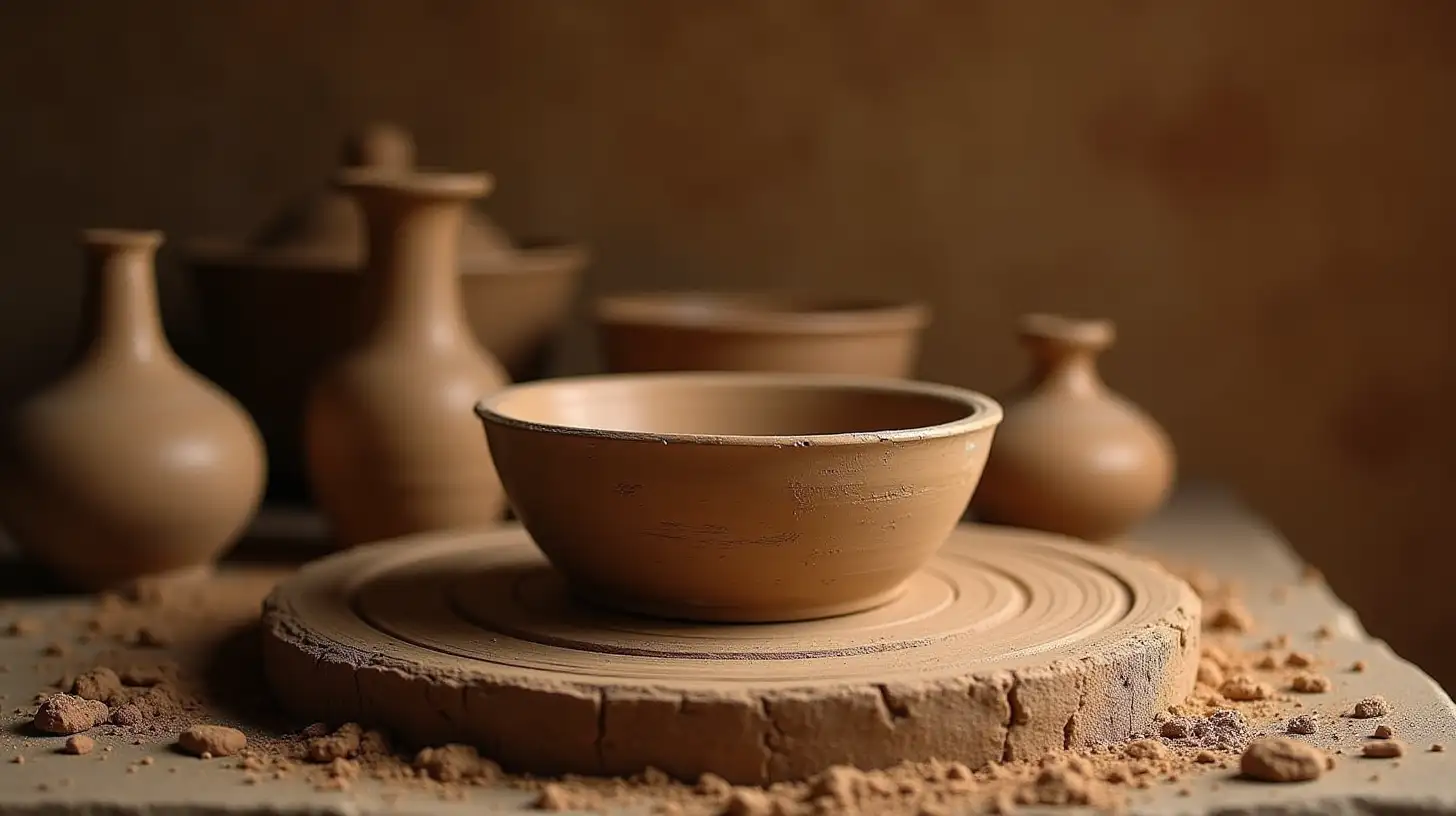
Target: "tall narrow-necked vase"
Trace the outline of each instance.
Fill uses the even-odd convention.
[[[485,174],[387,173],[362,169],[341,173],[338,184],[354,196],[363,214],[367,239],[365,328],[359,339],[317,380],[307,404],[304,432],[310,482],[316,500],[333,525],[338,544],[348,546],[418,532],[486,525],[501,519],[505,505],[504,493],[472,410],[476,402],[509,382],[503,367],[474,339],[461,304],[458,256],[459,233],[470,202],[487,194],[493,181]]]
[[[1077,320],[1049,315],[1028,315],[1021,320],[1021,340],[1032,356],[1033,368],[1029,382],[1005,403],[1005,414],[972,507],[983,521],[1050,531],[1097,542],[1117,537],[1153,512],[1164,502],[1175,477],[1174,447],[1161,427],[1149,415],[1104,385],[1097,368],[1097,357],[1114,342],[1114,324],[1103,320]]]
[[[236,401],[181,362],[166,339],[159,310],[153,260],[163,236],[156,232],[90,230],[83,237],[87,260],[85,323],[78,352],[64,376],[19,406],[10,417],[0,452],[0,520],[26,554],[51,568],[63,581],[88,590],[122,586],[136,579],[211,566],[242,532],[258,507],[264,485],[265,455],[258,429]]]

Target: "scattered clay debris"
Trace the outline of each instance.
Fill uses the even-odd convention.
[[[1176,716],[1165,721],[1161,726],[1160,735],[1169,746],[1186,749],[1217,749],[1232,752],[1242,750],[1249,740],[1249,725],[1238,710],[1223,708],[1201,717]]]
[[[1332,688],[1331,680],[1323,675],[1304,673],[1295,676],[1291,682],[1291,689],[1296,692],[1305,693],[1328,693]]]
[[[1366,662],[1362,660],[1355,660],[1350,667],[1350,671],[1356,673],[1362,673],[1366,670],[1367,666]]]
[[[1376,727],[1372,736],[1377,739],[1388,739],[1393,737],[1394,733],[1393,729],[1390,725],[1382,724]]]
[[[33,719],[33,725],[36,729],[46,733],[60,735],[69,735],[88,730],[107,721],[110,715],[109,708],[103,703],[63,693],[48,697],[39,707]]]
[[[1367,741],[1362,748],[1362,756],[1369,758],[1380,758],[1384,759],[1401,757],[1405,753],[1404,746],[1399,740],[1391,739]]]
[[[456,744],[449,744],[438,748],[427,748],[420,751],[414,759],[413,767],[426,773],[430,778],[443,782],[457,782],[469,780],[495,780],[501,776],[501,770],[495,762],[481,757],[475,747]]]
[[[1389,714],[1391,710],[1388,702],[1382,696],[1372,696],[1363,699],[1356,703],[1346,716],[1351,718],[1364,719],[1383,717]]]
[[[1310,735],[1316,733],[1318,726],[1318,719],[1316,714],[1302,714],[1290,719],[1286,725],[1286,732],[1290,734],[1305,735]]]
[[[1285,665],[1292,668],[1308,668],[1314,665],[1315,660],[1313,656],[1306,652],[1292,651],[1285,657]]]
[[[231,756],[243,750],[247,744],[247,737],[243,732],[230,727],[214,725],[197,725],[183,731],[178,737],[177,744],[185,752],[205,759]]]
[[[1319,778],[1325,770],[1333,766],[1333,760],[1323,751],[1307,743],[1287,738],[1272,737],[1255,741],[1245,750],[1240,759],[1240,771],[1246,777],[1261,781],[1279,783],[1309,781]]]
[[[91,737],[80,735],[75,735],[68,738],[64,746],[61,750],[62,753],[73,755],[85,755],[91,753],[95,748],[96,743]]]
[[[1228,598],[1206,612],[1204,627],[1211,630],[1244,633],[1251,631],[1254,626],[1254,618],[1238,598]]]
[[[1227,680],[1218,688],[1219,693],[1230,700],[1243,702],[1265,700],[1273,696],[1273,689],[1267,684],[1258,682],[1246,675],[1238,675]]]
[[[41,622],[33,618],[20,618],[13,621],[6,626],[5,635],[12,637],[27,637],[40,633],[43,628]]]

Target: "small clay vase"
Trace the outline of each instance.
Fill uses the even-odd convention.
[[[1168,436],[1152,418],[1105,386],[1097,370],[1097,357],[1114,342],[1115,326],[1104,320],[1076,320],[1048,315],[1030,315],[1021,320],[1021,338],[1034,360],[1032,377],[1021,393],[1010,398],[973,507],[979,520],[1065,534],[1094,542],[1119,536],[1158,508],[1166,498],[1175,476],[1175,454]]]
[[[342,172],[338,184],[357,200],[366,223],[365,328],[350,350],[323,373],[310,394],[305,414],[304,436],[309,476],[314,498],[334,526],[337,542],[345,547],[422,531],[487,525],[502,518],[506,499],[472,410],[474,403],[510,382],[503,368],[472,335],[462,307],[458,255],[459,233],[470,202],[487,194],[493,181],[485,174],[384,173],[365,169]]]
[[[170,347],[161,324],[154,273],[154,255],[163,238],[156,232],[94,230],[83,233],[88,263],[84,332],[77,359],[59,380],[18,407],[10,419],[0,457],[0,514],[9,533],[29,556],[49,566],[62,580],[85,590],[126,585],[136,579],[211,565],[241,534],[256,510],[264,487],[265,457],[261,436],[238,402],[183,364]]]

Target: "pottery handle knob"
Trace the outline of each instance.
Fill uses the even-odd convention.
[[[411,134],[400,126],[385,122],[375,122],[365,126],[345,140],[341,150],[341,163],[346,168],[366,168],[401,172],[411,170],[415,164],[415,146]]]

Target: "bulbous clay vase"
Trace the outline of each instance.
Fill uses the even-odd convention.
[[[755,372],[686,372],[561,378],[510,387],[476,407],[515,511],[534,542],[581,594],[608,606],[660,617],[738,623],[802,620],[864,611],[895,599],[957,525],[975,491],[1002,412],[995,400],[959,388],[904,380]]]
[[[723,293],[683,292],[607,296],[597,300],[595,316],[608,371],[619,373],[663,371],[767,371],[906,378],[914,373],[922,333],[929,321],[929,310],[922,304],[889,300],[838,300],[781,293]]]
[[[393,174],[359,170],[343,172],[338,183],[359,202],[367,227],[367,324],[357,343],[321,376],[308,401],[304,431],[310,478],[316,500],[334,526],[338,543],[347,546],[422,531],[487,525],[501,519],[506,501],[471,408],[476,402],[509,382],[504,369],[472,336],[461,306],[458,254],[459,234],[470,201],[483,197],[492,185],[489,176],[462,174]]]
[[[28,556],[51,567],[62,580],[88,590],[124,585],[134,579],[212,564],[244,530],[258,506],[264,486],[265,457],[261,437],[247,414],[231,397],[184,365],[173,353],[161,325],[152,260],[163,236],[157,233],[94,229],[83,234],[88,261],[84,333],[78,357],[60,380],[21,405],[10,419],[0,460],[0,512],[5,526]]]
[[[365,321],[363,267],[366,249],[365,225],[353,197],[331,186],[292,202],[241,242],[209,240],[192,247],[189,264],[209,346],[209,355],[197,364],[246,405],[261,427],[270,452],[270,492],[282,498],[303,498],[307,491],[301,431],[304,406],[311,383],[356,339]],[[517,245],[483,213],[468,209],[458,237],[461,295],[471,332],[519,380],[543,375],[559,330],[568,316],[588,255],[584,248],[562,244]],[[409,133],[390,123],[367,125],[343,141],[338,159],[341,167],[402,174],[415,170],[415,145]]]
[[[1175,455],[1169,438],[1153,419],[1105,386],[1096,368],[1097,356],[1113,343],[1115,330],[1111,322],[1074,320],[1048,315],[1033,315],[1022,318],[1021,335],[1035,362],[1029,385],[1006,402],[1005,415],[973,506],[979,520],[1065,534],[1096,542],[1118,536],[1157,509],[1169,493],[1175,473]]]

